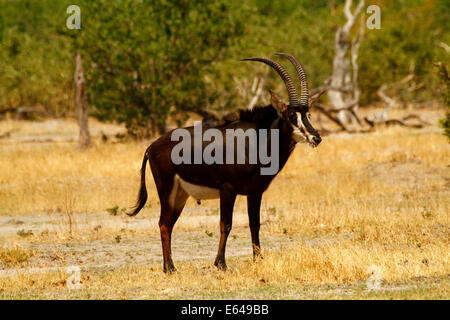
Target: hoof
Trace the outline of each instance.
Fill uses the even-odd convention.
[[[164,273],[169,274],[171,274],[177,271],[177,270],[173,265],[168,267],[164,266],[163,272],[164,270]]]
[[[225,271],[227,270],[227,266],[225,262],[226,261],[216,260],[214,264],[218,269],[219,270]]]
[[[258,253],[260,254],[255,254],[253,257],[253,262],[257,262],[264,259],[262,255],[263,254]]]

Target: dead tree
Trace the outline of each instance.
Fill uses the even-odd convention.
[[[79,149],[85,149],[89,147],[91,142],[90,138],[88,122],[88,106],[86,93],[85,88],[85,80],[82,65],[82,61],[79,52],[76,52],[75,59],[75,63],[76,65],[74,78],[76,91],[76,112],[78,124],[80,129],[79,132]]]
[[[411,66],[409,75],[397,83],[389,84],[383,84],[378,91],[378,95],[385,105],[383,112],[375,112],[373,116],[368,116],[364,118],[364,124],[359,118],[358,111],[360,96],[360,90],[358,84],[358,55],[360,46],[364,35],[365,27],[365,19],[363,9],[365,5],[365,0],[360,0],[353,12],[351,11],[353,0],[345,0],[344,8],[343,10],[347,20],[344,26],[338,28],[335,37],[335,53],[333,61],[333,72],[331,77],[325,81],[323,85],[315,89],[318,97],[310,104],[314,105],[321,93],[328,89],[328,97],[332,106],[328,108],[321,104],[317,104],[313,107],[339,127],[339,131],[344,131],[352,133],[368,132],[373,131],[377,126],[394,125],[416,128],[421,128],[429,124],[413,113],[402,118],[388,118],[388,114],[391,109],[399,104],[397,99],[390,97],[386,92],[389,86],[400,91],[405,91],[409,92],[420,89],[423,85],[414,83],[405,89],[404,86],[414,79],[414,65]],[[351,33],[359,18],[360,25],[358,33],[351,37]],[[329,1],[331,9],[334,10],[334,1]],[[445,49],[449,46],[438,44]]]
[[[389,96],[386,91],[388,90],[389,86],[386,84],[382,84],[379,89],[377,93],[381,100],[384,104],[384,109],[380,112],[375,112],[372,116],[368,116],[364,118],[365,122],[372,128],[382,125],[398,125],[406,127],[417,128],[422,128],[427,125],[430,125],[426,121],[422,120],[419,115],[414,114],[410,114],[401,118],[388,118],[389,111],[395,107],[399,104],[397,100]],[[411,73],[398,82],[390,85],[391,87],[396,88],[407,85],[410,81],[414,79],[414,73]],[[418,85],[414,84],[405,90],[417,90],[417,88],[420,88],[420,84]]]
[[[252,109],[256,104],[261,97],[264,91],[263,92],[264,82],[264,78],[262,77],[255,77],[252,84],[250,93],[254,95],[247,106],[247,109]]]
[[[333,112],[336,113],[336,117],[343,127],[356,122],[361,125],[361,123],[357,115],[357,111],[359,104],[360,91],[358,87],[358,66],[357,61],[359,49],[364,33],[364,14],[361,15],[361,22],[359,34],[351,40],[350,33],[358,18],[365,4],[365,0],[360,0],[354,12],[351,12],[352,0],[345,0],[344,11],[347,21],[343,27],[339,27],[336,33],[335,40],[335,53],[333,61],[333,71],[328,92],[328,97],[333,107]]]

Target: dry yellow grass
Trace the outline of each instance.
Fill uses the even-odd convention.
[[[15,267],[20,266],[29,260],[34,254],[34,252],[30,250],[17,246],[12,247],[4,247],[0,248],[0,267]]]
[[[251,261],[250,255],[229,258],[230,271],[223,273],[210,267],[214,254],[207,260],[174,259],[179,272],[169,277],[161,273],[161,261],[141,265],[127,264],[109,268],[82,267],[82,290],[69,292],[63,284],[68,275],[64,270],[33,273],[20,272],[13,276],[0,278],[0,297],[49,298],[56,296],[71,298],[225,298],[449,298],[449,170],[450,148],[447,140],[437,128],[415,130],[393,127],[365,135],[337,135],[325,137],[319,148],[313,149],[302,145],[298,146],[282,173],[276,178],[263,198],[261,239],[265,258],[257,263]],[[75,142],[18,143],[13,132],[11,139],[0,140],[0,215],[25,220],[29,217],[42,216],[55,217],[57,228],[25,237],[16,234],[0,235],[1,243],[20,243],[25,247],[34,243],[50,243],[110,241],[120,233],[123,242],[145,236],[157,240],[159,235],[156,221],[151,227],[124,231],[122,223],[129,223],[119,209],[133,204],[137,193],[141,160],[148,142],[104,143],[98,137],[93,147],[85,152],[78,152]],[[187,236],[203,234],[205,229],[218,233],[218,201],[206,201],[199,207],[190,199],[174,233]],[[138,218],[158,219],[159,214],[158,197],[150,174],[147,170],[149,202]],[[245,200],[239,197],[235,211],[236,217],[232,233],[250,240],[245,213]],[[366,291],[367,269],[372,265],[379,266],[383,278],[382,289],[376,292]],[[93,232],[96,223],[89,224],[89,216],[119,205],[118,215]],[[0,132],[17,128],[19,133],[36,134],[25,122],[8,121],[2,125]],[[290,245],[280,249],[264,250],[265,240],[271,237],[289,240]],[[189,250],[201,250],[202,240],[196,239]],[[76,126],[69,126],[69,137],[76,135]],[[46,139],[56,132],[49,130]],[[68,221],[74,224],[69,232]]]
[[[0,297],[47,298],[120,298],[182,299],[222,298],[258,299],[347,298],[395,298],[405,298],[448,299],[450,284],[448,276],[443,276],[442,264],[446,263],[443,249],[431,248],[436,256],[430,266],[420,262],[424,254],[412,251],[391,251],[384,248],[360,248],[347,244],[314,249],[303,246],[286,252],[266,252],[265,260],[254,263],[249,259],[233,260],[232,267],[228,272],[217,271],[214,267],[188,262],[180,264],[177,273],[169,276],[161,273],[160,264],[147,266],[131,266],[114,269],[94,269],[81,272],[81,289],[70,291],[64,286],[69,275],[63,270],[39,274],[20,273],[16,276],[0,279]],[[378,290],[367,290],[365,281],[369,276],[367,270],[374,261],[383,270],[382,275],[383,282]],[[417,290],[421,294],[412,296]]]

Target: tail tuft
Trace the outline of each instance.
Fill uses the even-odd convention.
[[[141,170],[141,182],[138,197],[138,199],[135,206],[125,213],[129,216],[133,216],[137,215],[144,206],[147,200],[148,196],[146,188],[145,178],[146,164],[148,159],[147,150],[146,152],[143,159]]]

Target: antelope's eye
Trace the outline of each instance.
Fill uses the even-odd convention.
[[[308,120],[311,120],[311,115],[309,112],[307,115]]]
[[[297,118],[297,117],[295,112],[291,112],[290,114],[289,112],[289,120],[293,122],[295,122]]]

